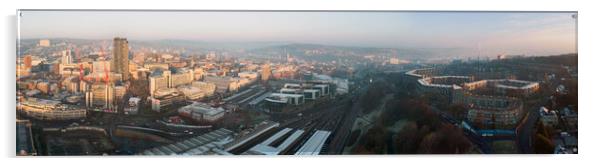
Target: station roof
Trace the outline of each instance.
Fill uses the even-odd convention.
[[[295,154],[296,155],[319,155],[320,152],[324,144],[330,135],[331,133],[330,131],[318,130],[308,139],[305,143]]]

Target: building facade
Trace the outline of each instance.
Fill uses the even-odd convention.
[[[129,52],[128,42],[126,38],[122,38],[116,37],[113,42],[113,55],[111,65],[112,72],[118,73],[122,75],[123,80],[127,81],[128,79],[129,81],[129,60],[128,56]]]

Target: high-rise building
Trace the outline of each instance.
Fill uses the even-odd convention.
[[[111,65],[111,68],[112,72],[116,73],[121,74],[124,81],[130,80],[129,79],[129,62],[128,55],[129,53],[128,42],[126,38],[122,38],[116,37],[113,42],[113,57]]]
[[[65,50],[62,52],[61,63],[62,64],[70,64],[72,63],[71,50]]]
[[[271,69],[270,65],[266,63],[266,65],[265,63],[262,67],[261,77],[262,81],[267,81],[269,78],[271,74]]]

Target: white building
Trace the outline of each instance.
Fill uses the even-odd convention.
[[[313,86],[312,89],[315,89],[320,91],[320,96],[325,96],[330,94],[330,90],[329,85],[325,84],[317,84]]]
[[[156,90],[164,88],[175,88],[183,85],[187,85],[192,83],[194,79],[194,75],[192,70],[184,69],[180,69],[175,73],[171,73],[171,71],[167,70],[155,70],[149,77],[149,89],[151,96],[154,96]]]
[[[131,115],[138,114],[139,107],[139,103],[141,99],[136,97],[132,97],[128,100],[128,104],[124,109],[124,113],[127,115]]]
[[[64,50],[63,52],[62,50],[61,64],[71,64],[72,62],[71,50]]]
[[[272,93],[267,97],[265,99],[266,101],[277,104],[285,104],[300,105],[304,103],[304,95],[298,94],[294,94],[276,93]]]
[[[320,97],[320,90],[312,89],[302,89],[304,90],[298,89],[283,88],[278,92],[286,94],[303,94],[305,100],[314,100]]]
[[[548,109],[544,107],[540,107],[539,113],[540,115],[541,120],[545,126],[555,126],[559,123],[558,116],[558,112],[554,110],[548,110]]]
[[[223,108],[219,107],[215,108],[208,105],[204,103],[197,102],[181,108],[178,111],[179,114],[185,117],[188,117],[194,120],[199,121],[214,122],[224,117],[225,111]]]

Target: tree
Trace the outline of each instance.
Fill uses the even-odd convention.
[[[370,86],[367,92],[360,96],[360,103],[363,109],[364,114],[365,113],[369,113],[381,103],[380,101],[389,89],[387,84],[382,81],[377,81],[370,85]]]
[[[360,140],[360,145],[356,147],[355,153],[356,151],[360,154],[381,154],[385,152],[386,144],[386,132],[387,132],[384,127],[379,125],[375,125],[375,126],[369,129],[363,136]]]
[[[396,137],[394,141],[395,150],[399,153],[404,154],[411,154],[416,153],[417,148],[418,148],[417,144],[418,144],[421,138],[418,127],[414,121],[410,121],[412,122],[407,122],[404,127],[400,130]]]
[[[400,102],[400,100],[391,100],[385,105],[385,109],[381,114],[379,118],[379,121],[382,121],[382,124],[386,126],[388,126],[392,125],[403,117],[402,114],[402,108]]]
[[[537,124],[536,131],[534,135],[534,139],[533,144],[534,152],[540,154],[550,154],[554,152],[555,145],[551,138],[552,134],[551,133],[553,132],[551,128],[547,127],[540,120]]]
[[[471,148],[471,144],[469,140],[465,137],[460,129],[450,124],[443,124],[434,132],[432,132],[425,136],[420,143],[420,146],[418,150],[419,153],[434,154],[460,154],[465,153]]]
[[[533,143],[534,151],[534,152],[538,154],[550,154],[554,152],[555,145],[554,145],[553,141],[548,138],[542,134],[537,133],[535,139]]]
[[[460,104],[454,104],[449,107],[449,111],[453,117],[459,120],[462,119],[468,110],[464,105]]]

